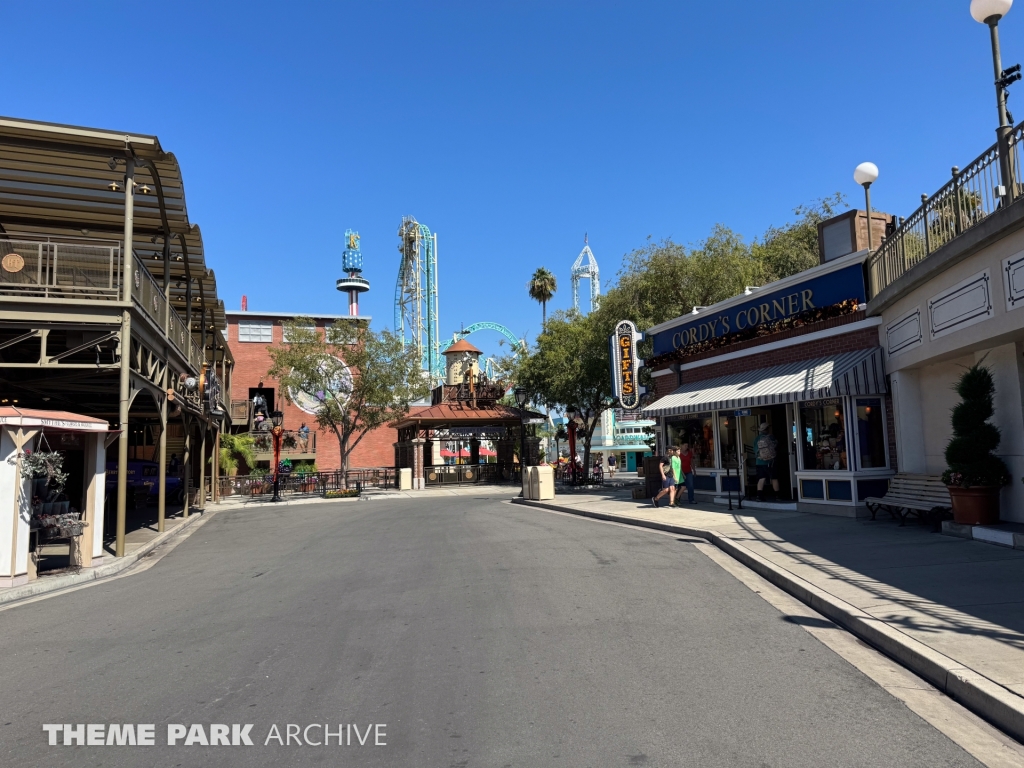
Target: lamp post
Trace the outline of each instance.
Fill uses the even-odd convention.
[[[857,183],[864,187],[865,194],[867,222],[868,251],[872,250],[873,246],[870,192],[870,185],[878,178],[879,172],[877,166],[873,163],[869,162],[865,162],[858,165],[855,169],[854,174],[854,178]]]
[[[526,437],[525,422],[525,414],[524,410],[527,402],[528,396],[527,389],[518,386],[514,391],[514,396],[520,410],[521,433],[520,448],[520,484],[525,476],[526,460],[526,446],[525,441]]]
[[[576,420],[578,417],[578,411],[574,408],[568,408],[565,413],[567,419],[568,439],[569,450],[570,478],[571,484],[575,485],[576,475],[576,445],[575,441],[576,429]]]
[[[274,494],[271,502],[279,502],[282,500],[279,493],[280,457],[280,451],[283,432],[283,411],[274,411],[271,415],[271,419],[273,424],[272,433],[274,444]]]
[[[1020,69],[1019,65],[1004,71],[1002,67],[998,33],[998,22],[1011,8],[1013,0],[972,0],[970,7],[971,14],[974,19],[989,26],[992,52],[999,124],[997,128],[997,141],[999,152],[1003,195],[1007,204],[1013,201],[1014,194],[1009,155],[1009,136],[1011,131],[1006,104],[1006,87],[1015,80],[1020,79]]]

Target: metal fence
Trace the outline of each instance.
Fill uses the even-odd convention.
[[[1004,205],[1005,198],[996,194],[1000,182],[1000,167],[998,145],[993,145],[962,170],[954,166],[951,180],[930,197],[922,195],[922,205],[899,224],[868,259],[867,266],[872,296],[876,295],[936,250],[981,222]],[[1013,128],[1009,140],[1011,175],[1007,192],[1011,192],[1016,200],[1024,191],[1014,180],[1022,178],[1019,147],[1024,139],[1024,122]]]
[[[430,486],[476,484],[481,483],[519,483],[519,475],[517,466],[509,463],[487,463],[480,464],[442,465],[428,466],[424,468],[424,477],[425,485]]]
[[[1,238],[0,246],[0,294],[48,298],[71,298],[115,301],[120,298],[121,272],[121,253],[119,245],[103,246],[86,244],[26,241]]]
[[[162,287],[155,280],[137,257],[133,257],[134,268],[133,273],[132,296],[135,302],[152,321],[160,328],[164,328],[166,309],[166,302]]]
[[[398,487],[397,469],[390,467],[382,468],[361,468],[348,470],[345,475],[349,488],[354,488],[358,483],[360,488],[375,488],[382,489]]]

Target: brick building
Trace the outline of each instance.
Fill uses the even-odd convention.
[[[710,497],[730,491],[804,511],[853,516],[863,511],[863,498],[883,495],[896,468],[894,417],[879,342],[879,319],[866,314],[867,293],[864,266],[868,253],[864,248],[854,253],[826,253],[831,258],[808,270],[648,329],[647,337],[653,340],[653,355],[646,363],[653,376],[654,398],[644,412],[657,419],[658,449],[687,442],[695,454],[694,468],[696,491]],[[760,454],[763,433],[774,436],[776,447]],[[852,247],[859,245],[854,232]]]
[[[228,331],[227,343],[236,360],[230,395],[230,412],[233,432],[244,432],[253,428],[253,400],[262,382],[269,413],[280,409],[284,414],[284,427],[287,433],[295,433],[304,421],[311,433],[308,442],[299,440],[290,441],[281,455],[296,461],[313,461],[321,472],[340,469],[340,453],[337,438],[332,432],[317,432],[316,417],[299,402],[289,402],[280,390],[278,383],[266,375],[272,364],[268,347],[283,345],[283,323],[296,317],[296,313],[241,311],[226,311]],[[394,467],[396,429],[383,427],[366,434],[349,456],[349,468]],[[321,330],[337,322],[370,322],[369,316],[318,315],[312,318],[317,328]],[[272,459],[257,443],[257,457],[261,464]]]

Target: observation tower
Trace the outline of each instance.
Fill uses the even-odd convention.
[[[585,233],[585,243],[583,248],[572,267],[571,273],[574,311],[580,311],[579,286],[581,279],[588,279],[590,288],[590,310],[597,309],[600,301],[600,287],[599,268],[593,253],[589,247],[587,235]]]
[[[360,234],[348,228],[345,232],[346,247],[342,256],[342,267],[347,276],[337,280],[336,286],[339,291],[348,292],[349,298],[349,314],[354,317],[359,315],[359,294],[368,291],[370,287],[370,282],[360,276],[363,265],[363,260],[360,248]]]

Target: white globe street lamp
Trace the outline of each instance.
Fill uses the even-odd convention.
[[[997,140],[1000,158],[1001,186],[998,193],[1006,198],[1005,203],[1012,202],[1014,195],[1009,159],[1009,135],[1011,131],[1006,106],[1007,86],[1021,77],[1019,64],[1005,71],[1002,68],[998,32],[998,23],[1012,7],[1012,0],[972,0],[970,10],[972,17],[980,23],[984,23],[989,27],[992,52],[999,124],[997,128]]]
[[[879,174],[878,167],[873,163],[869,162],[865,162],[860,164],[856,167],[853,175],[856,182],[864,187],[865,193],[867,221],[867,229],[868,247],[869,251],[873,248],[872,227],[870,195],[870,186],[878,178]]]

